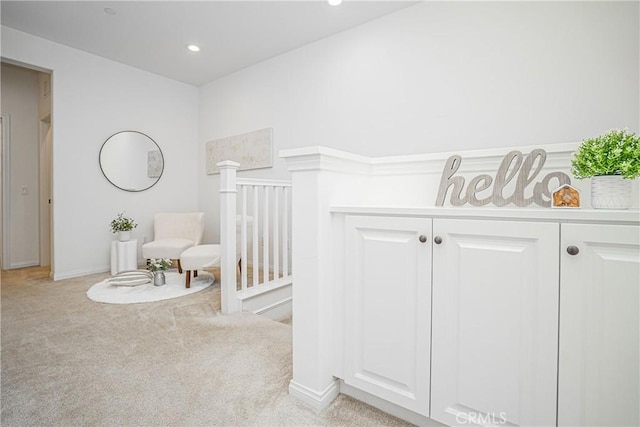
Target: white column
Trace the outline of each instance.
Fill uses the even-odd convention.
[[[357,170],[359,165],[334,157],[331,150],[320,147],[282,151],[279,156],[286,158],[288,170],[292,173],[291,219],[292,229],[292,260],[291,264],[293,284],[292,290],[293,318],[292,332],[293,346],[293,377],[289,386],[289,394],[319,410],[326,408],[339,393],[339,384],[334,376],[337,372],[335,360],[340,358],[337,347],[337,333],[334,324],[336,317],[341,315],[334,303],[337,290],[336,269],[334,263],[334,247],[331,210],[331,203],[339,202],[346,187],[351,187],[352,173]]]
[[[236,196],[237,192],[236,183],[236,173],[239,163],[228,160],[216,163],[220,170],[220,229],[221,251],[221,298],[222,312],[225,314],[242,311],[241,303],[237,297],[236,272]]]
[[[293,191],[292,204],[292,234],[293,318],[293,376],[289,388],[290,394],[320,411],[330,404],[339,392],[339,387],[333,376],[330,362],[333,358],[331,351],[333,342],[332,333],[332,315],[331,274],[332,270],[329,240],[327,236],[330,224],[330,215],[326,201],[322,198],[322,171],[301,171],[292,174]],[[297,191],[298,187],[305,191]]]

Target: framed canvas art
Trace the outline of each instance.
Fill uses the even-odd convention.
[[[240,164],[238,170],[246,170],[253,169],[268,168],[273,166],[272,128],[268,128],[259,130],[225,138],[215,140],[207,142],[206,147],[206,172],[208,175],[220,173],[216,163],[226,160],[231,160]]]

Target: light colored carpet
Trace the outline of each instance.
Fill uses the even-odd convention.
[[[288,396],[288,386],[291,376],[291,329],[289,325],[250,314],[221,315],[219,284],[184,297],[143,304],[97,304],[86,298],[85,293],[95,283],[106,278],[107,274],[53,282],[36,268],[2,272],[1,426],[10,426],[379,426],[406,425],[404,422],[348,397],[340,396],[325,412],[317,413]]]
[[[162,286],[154,286],[153,283],[149,283],[136,286],[117,286],[108,283],[108,278],[94,285],[88,290],[86,294],[89,299],[97,302],[118,304],[143,303],[158,301],[185,296],[205,289],[213,283],[215,278],[212,274],[205,272],[201,272],[196,278],[192,278],[189,288],[185,288],[185,274],[180,274],[176,271],[167,271],[165,274],[166,284]]]

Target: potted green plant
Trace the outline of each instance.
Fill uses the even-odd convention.
[[[161,259],[151,259],[149,260],[147,268],[154,273],[154,286],[160,286],[166,284],[166,279],[164,273],[166,269],[172,265],[171,259],[165,258],[164,259],[160,258]]]
[[[598,209],[628,209],[631,205],[632,181],[640,175],[640,137],[625,129],[621,130],[613,129],[600,136],[584,140],[575,153],[572,162],[572,174],[579,179],[591,178],[591,199],[592,207]]]
[[[118,233],[119,241],[126,241],[130,240],[131,236],[131,230],[137,226],[133,219],[124,216],[124,212],[122,212],[117,215],[117,217],[111,221],[110,226],[113,234]]]

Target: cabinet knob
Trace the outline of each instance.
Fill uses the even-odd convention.
[[[575,246],[572,245],[567,247],[567,251],[569,254],[574,256],[578,254],[579,252],[579,248]]]
[[[443,240],[442,237],[438,236],[437,235],[434,239],[434,242],[439,245],[440,244],[441,244]]]
[[[425,243],[427,241],[427,237],[425,235],[421,235],[419,236],[419,240],[421,243]]]

